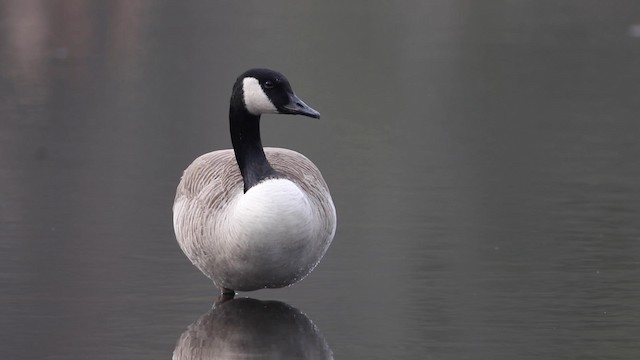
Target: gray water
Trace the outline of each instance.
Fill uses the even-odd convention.
[[[4,359],[168,359],[175,353],[196,355],[201,348],[183,340],[193,331],[204,336],[201,345],[264,354],[268,351],[350,359],[640,359],[640,4],[636,1],[418,1],[405,2],[22,1],[0,1],[0,356]],[[237,75],[255,65],[285,72],[300,97],[322,113],[322,120],[270,115],[262,121],[264,145],[286,147],[305,153],[323,171],[337,207],[339,223],[334,243],[317,269],[306,280],[286,289],[242,293],[238,296],[270,301],[262,314],[254,302],[232,302],[212,309],[218,290],[190,264],[175,242],[170,216],[174,192],[182,170],[200,153],[229,147],[227,112],[231,87]],[[245,345],[232,347],[229,333]]]

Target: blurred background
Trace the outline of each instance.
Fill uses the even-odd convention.
[[[227,113],[231,87],[237,76],[250,67],[271,67],[286,74],[299,97],[322,113],[322,120],[268,115],[262,121],[263,144],[298,150],[317,163],[330,187],[338,213],[338,232],[323,261],[307,279],[289,288],[238,294],[259,299],[281,301],[285,312],[303,313],[317,329],[306,332],[324,340],[337,359],[636,359],[640,357],[640,117],[640,4],[636,1],[467,0],[310,2],[272,1],[164,1],[0,0],[0,351],[5,359],[169,359],[182,333],[212,306],[218,290],[183,256],[173,236],[171,212],[175,188],[184,168],[201,153],[230,147]]]

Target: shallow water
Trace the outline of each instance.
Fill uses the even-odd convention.
[[[230,146],[226,119],[231,86],[236,76],[247,68],[266,65],[286,73],[299,97],[322,113],[322,120],[268,115],[263,121],[264,144],[300,150],[317,164],[331,188],[340,221],[335,240],[321,264],[307,279],[290,288],[238,294],[277,302],[263,323],[300,348],[340,359],[503,359],[524,358],[637,359],[640,355],[640,175],[640,101],[639,5],[633,2],[563,1],[416,1],[409,3],[331,3],[249,2],[237,3],[141,1],[15,1],[0,1],[0,320],[0,350],[7,359],[169,359],[192,324],[206,323],[217,294],[210,282],[190,265],[174,241],[170,210],[180,173],[198,154]],[[234,325],[247,324],[263,315],[252,310],[227,313]],[[213,344],[218,324],[203,333]],[[291,330],[293,317],[303,330]],[[263,353],[261,345],[244,347]]]

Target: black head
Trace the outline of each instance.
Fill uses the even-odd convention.
[[[234,86],[234,96],[241,96],[242,102],[248,112],[254,115],[259,115],[267,113],[294,114],[302,115],[314,118],[319,118],[321,114],[307,105],[295,95],[286,77],[277,71],[257,68],[249,70],[239,76]]]

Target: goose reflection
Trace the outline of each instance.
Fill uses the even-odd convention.
[[[277,301],[264,301],[248,298],[235,299],[226,297],[218,300],[210,311],[191,324],[178,340],[173,355],[173,360],[198,359],[333,359],[332,352],[319,330],[306,315],[299,310],[285,303]]]

